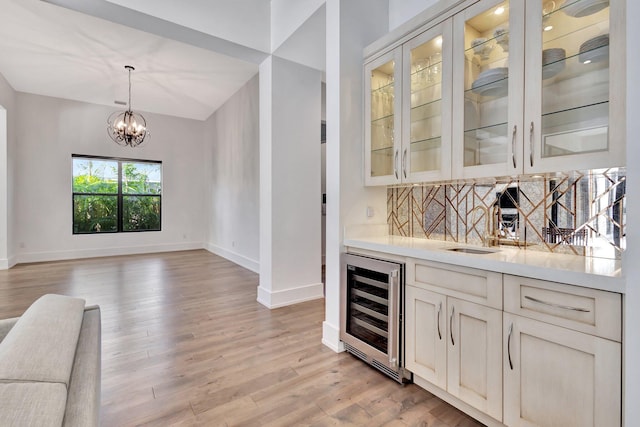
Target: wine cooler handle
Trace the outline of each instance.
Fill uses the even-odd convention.
[[[534,145],[535,147],[534,140],[534,123],[533,120],[530,124],[530,166],[533,167],[534,163]]]
[[[388,317],[389,321],[388,328],[388,348],[389,366],[395,369],[398,366],[399,342],[398,336],[399,330],[397,311],[399,306],[399,286],[400,274],[399,270],[392,270],[389,276],[389,284]]]
[[[514,170],[516,167],[516,152],[515,154],[516,148],[516,139],[517,129],[517,125],[514,125],[512,135],[512,160]]]
[[[508,351],[508,360],[510,369],[513,370],[513,365],[511,357],[510,346],[513,329],[513,323],[511,323],[509,328],[508,331],[507,349]]]
[[[453,305],[451,310],[449,326],[450,332],[451,343],[455,346],[455,344],[453,334],[453,320],[455,309],[455,308]]]
[[[442,307],[442,302],[440,302],[438,307],[437,318],[437,328],[439,339],[440,340],[442,340],[442,337],[440,323],[440,318]]]

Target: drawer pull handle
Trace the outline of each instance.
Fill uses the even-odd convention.
[[[440,318],[442,306],[442,302],[440,302],[439,305],[437,315],[437,328],[439,339],[439,340],[443,340],[442,339],[440,324]]]
[[[541,304],[557,308],[574,311],[587,313],[591,311],[591,310],[584,308],[568,306],[547,302],[527,295],[526,294],[525,299]]]
[[[510,349],[510,345],[513,329],[513,323],[511,323],[508,332],[508,340],[507,344],[508,356],[508,360],[510,369],[513,370],[513,365],[511,357]]]
[[[452,345],[456,346],[455,345],[453,334],[453,325],[452,327],[453,322],[453,318],[455,310],[455,308],[453,305],[452,308],[450,318],[450,336],[452,344]]]

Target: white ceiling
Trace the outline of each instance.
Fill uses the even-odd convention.
[[[178,3],[172,0],[113,0],[109,2],[102,0],[0,0],[0,72],[14,89],[18,91],[112,106],[115,110],[123,108],[114,104],[115,100],[127,101],[127,73],[123,65],[132,65],[137,68],[132,75],[132,102],[134,110],[138,110],[204,120],[258,72],[258,64],[269,54],[258,49],[269,45],[268,33],[269,15],[264,16],[264,8],[270,0],[194,0]],[[226,26],[206,27],[207,20],[201,17],[212,14],[222,21],[224,12],[230,21]],[[170,5],[195,7],[174,18],[177,23],[164,19],[170,17]],[[250,6],[255,13],[248,19],[237,21],[238,13],[247,11]],[[193,22],[199,15],[202,25],[194,30],[179,23]],[[153,16],[142,13],[151,2],[159,6]],[[126,3],[139,7],[141,11],[121,7]],[[259,18],[267,24],[258,25]],[[221,31],[212,35],[215,27]],[[64,4],[65,8],[51,3]],[[229,8],[230,3],[238,9]]]

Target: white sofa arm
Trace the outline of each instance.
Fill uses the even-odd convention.
[[[15,324],[18,321],[19,317],[14,317],[16,318],[1,319],[0,322],[0,342],[2,341]]]

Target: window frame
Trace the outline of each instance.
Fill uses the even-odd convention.
[[[71,182],[72,192],[71,202],[72,208],[72,235],[79,235],[111,234],[120,233],[155,232],[162,231],[162,194],[163,178],[162,161],[155,160],[137,159],[118,157],[98,156],[92,155],[72,154],[72,184]],[[117,214],[116,221],[116,230],[110,231],[75,232],[75,200],[76,196],[103,196],[116,197]],[[95,193],[75,192],[73,186],[73,181],[74,177],[73,173],[74,159],[81,159],[110,161],[117,162],[117,176],[118,180],[116,193]],[[124,224],[124,197],[154,197],[159,199],[159,229],[147,229],[125,230],[123,226]],[[160,176],[160,192],[156,194],[123,193],[123,179],[122,175],[123,167],[123,163],[136,163],[159,164],[161,168]]]

